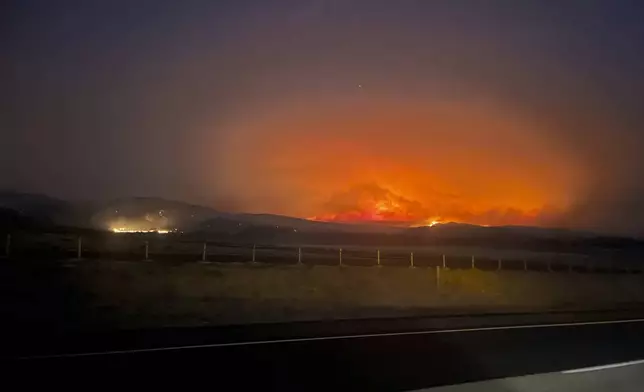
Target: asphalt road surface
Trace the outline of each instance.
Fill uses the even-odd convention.
[[[74,379],[69,374],[97,375],[106,380],[130,380],[133,376],[146,379],[149,385],[162,384],[171,378],[206,382],[220,390],[376,390],[401,391],[537,374],[549,381],[547,373],[634,361],[644,359],[644,312],[628,311],[479,316],[475,317],[451,317],[280,324],[232,327],[160,330],[52,337],[43,335],[32,339],[6,339],[4,352],[12,367],[24,371],[45,370]],[[500,391],[522,391],[505,383],[488,389]],[[454,391],[485,390],[481,389],[454,389]]]
[[[420,390],[424,392],[484,392],[488,391],[501,392],[550,392],[554,391],[577,392],[624,392],[628,391],[636,392],[641,391],[644,384],[644,361],[636,361],[567,371],[519,377],[507,378],[461,384],[443,387],[438,387]]]

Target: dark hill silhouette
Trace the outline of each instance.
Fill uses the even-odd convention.
[[[112,221],[121,220],[149,219],[151,226],[163,224],[183,231],[185,236],[226,241],[298,244],[349,244],[375,246],[397,245],[402,246],[439,245],[474,246],[493,248],[507,248],[545,251],[591,253],[608,249],[629,252],[644,252],[644,242],[639,239],[600,235],[587,232],[558,228],[547,228],[516,226],[487,227],[468,224],[452,223],[439,224],[431,227],[406,228],[379,224],[356,224],[312,221],[304,219],[279,215],[222,212],[212,208],[179,201],[148,197],[121,198],[105,202],[73,203],[43,195],[13,192],[0,192],[0,227],[4,231],[24,229],[41,230],[89,229],[106,230]]]

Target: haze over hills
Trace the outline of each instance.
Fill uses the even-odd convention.
[[[339,243],[395,245],[418,245],[447,244],[528,248],[544,248],[621,247],[641,247],[643,242],[634,239],[604,236],[588,232],[565,229],[516,226],[502,226],[490,227],[459,223],[443,223],[432,226],[411,228],[382,224],[323,222],[279,215],[223,212],[212,208],[183,202],[151,197],[137,197],[121,198],[104,202],[88,202],[78,203],[61,200],[44,195],[13,192],[0,192],[0,227],[6,230],[19,229],[46,230],[59,227],[90,229],[104,231],[122,228],[145,231],[153,229],[176,229],[188,235],[234,241],[249,241],[287,243]]]
[[[108,230],[116,225],[132,225],[143,228],[153,227],[176,228],[184,231],[214,229],[232,222],[235,226],[244,225],[267,226],[282,226],[300,230],[323,231],[333,230],[355,232],[396,232],[399,228],[380,225],[321,222],[300,218],[271,214],[235,213],[221,211],[208,207],[177,201],[153,197],[137,197],[119,198],[105,202],[75,203],[61,200],[44,195],[13,192],[0,192],[0,207],[25,219],[34,220],[42,224],[51,224]]]

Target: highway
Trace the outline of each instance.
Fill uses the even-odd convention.
[[[13,343],[5,342],[13,367],[25,369],[73,369],[90,374],[108,374],[120,377],[144,377],[150,382],[162,382],[167,377],[189,375],[192,381],[200,379],[215,383],[225,390],[324,390],[337,389],[401,391],[536,374],[544,374],[644,359],[644,320],[642,311],[594,312],[440,317],[423,318],[313,322],[227,327],[187,328],[95,334],[83,336],[31,339],[29,345],[19,339],[11,339]],[[522,390],[496,386],[493,390]],[[149,375],[145,369],[153,369]]]
[[[623,363],[558,372],[535,375],[497,379],[423,389],[418,391],[437,392],[480,392],[484,391],[541,392],[563,391],[568,392],[640,391],[644,381],[644,361],[633,361]]]

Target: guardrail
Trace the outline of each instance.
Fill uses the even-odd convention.
[[[422,249],[381,248],[314,246],[282,246],[262,244],[230,244],[213,241],[186,240],[173,235],[145,234],[108,234],[77,236],[64,234],[42,233],[10,233],[5,235],[4,259],[36,259],[87,260],[91,259],[172,262],[262,263],[288,265],[325,265],[375,267],[403,267],[416,268],[439,267],[446,269],[474,269],[492,271],[508,270],[556,273],[643,273],[639,267],[603,262],[541,259],[480,257],[438,253]]]

